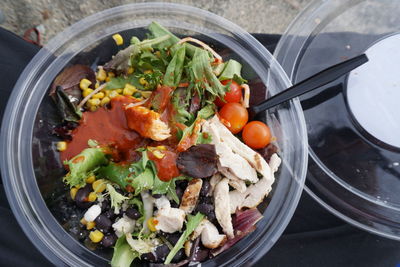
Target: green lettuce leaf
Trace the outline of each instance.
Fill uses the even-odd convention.
[[[108,161],[101,149],[102,148],[86,148],[79,154],[68,161],[64,161],[64,165],[68,165],[70,172],[62,179],[71,187],[78,186],[84,186],[86,178],[97,168],[107,163]]]
[[[181,236],[173,248],[168,255],[164,263],[165,264],[169,264],[172,260],[178,251],[182,248],[184,244],[191,234],[197,227],[203,219],[204,215],[200,213],[198,213],[194,216],[188,215],[188,220],[186,224],[186,229]]]
[[[128,183],[126,179],[131,172],[129,169],[129,165],[115,164],[117,163],[110,162],[107,166],[103,166],[99,168],[98,173],[98,177],[106,179],[114,183],[118,184],[121,188],[125,190]]]
[[[135,196],[139,194],[141,192],[147,190],[152,189],[154,182],[154,175],[153,171],[149,168],[147,168],[143,171],[145,172],[140,173],[137,177],[133,178],[131,184],[132,186],[135,190]]]
[[[114,267],[130,267],[131,264],[135,258],[139,257],[139,254],[131,249],[130,245],[127,243],[125,235],[124,235],[120,237],[119,237],[114,247],[114,251],[113,256],[111,262],[111,266]]]
[[[118,214],[122,204],[124,200],[128,200],[129,198],[124,196],[116,191],[114,187],[110,184],[108,184],[107,183],[106,188],[108,192],[111,200],[111,207],[113,207],[116,214]]]
[[[167,86],[173,87],[177,87],[180,82],[183,70],[185,58],[185,46],[183,45],[179,45],[179,47],[169,64],[165,72],[163,84]]]

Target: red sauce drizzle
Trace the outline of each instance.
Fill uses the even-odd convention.
[[[154,156],[153,152],[148,151],[148,156],[150,160],[154,161],[155,164],[157,169],[157,174],[160,180],[167,182],[171,180],[171,179],[180,175],[180,173],[176,165],[177,154],[175,152],[168,150],[160,152],[164,154],[164,157],[160,159]]]
[[[101,108],[94,112],[84,112],[80,122],[80,126],[73,130],[72,135],[72,141],[69,142],[66,150],[61,153],[61,161],[68,160],[80,153],[84,149],[88,147],[88,140],[91,139],[97,141],[100,146],[108,146],[114,160],[117,161],[135,161],[138,159],[138,155],[135,149],[145,145],[146,141],[137,133],[129,129],[127,125],[124,108],[125,105],[136,102],[135,98],[121,96],[112,99],[111,104],[111,109]]]

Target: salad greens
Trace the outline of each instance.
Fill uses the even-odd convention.
[[[193,231],[194,231],[204,218],[204,214],[198,213],[194,216],[188,215],[188,220],[186,224],[186,229],[181,236],[173,248],[168,255],[164,263],[165,264],[169,264],[178,251],[182,248],[185,242],[189,237]]]
[[[131,247],[128,243],[125,237],[125,235],[120,236],[115,244],[113,256],[111,262],[111,266],[114,267],[129,267],[135,258],[139,257],[139,253],[133,251]]]

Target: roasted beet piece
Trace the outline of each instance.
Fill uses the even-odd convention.
[[[179,153],[177,160],[177,166],[180,171],[185,174],[192,177],[197,178],[204,178],[209,177],[216,173],[217,169],[217,155],[215,150],[215,146],[211,144],[199,144],[201,145],[192,146],[187,150],[183,152]]]

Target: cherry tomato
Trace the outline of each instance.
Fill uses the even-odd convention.
[[[247,109],[242,106],[241,104],[237,103],[226,103],[219,112],[220,117],[225,120],[230,124],[229,130],[234,134],[239,133],[246,124],[248,120],[248,114]]]
[[[269,128],[265,123],[258,121],[253,121],[246,124],[246,125],[243,130],[242,135],[243,141],[250,147],[254,149],[259,149],[263,148],[269,144],[271,140],[271,133]]]
[[[230,90],[227,92],[226,93],[224,97],[225,101],[225,102],[218,98],[215,100],[215,104],[219,107],[223,107],[226,103],[236,103],[240,102],[242,95],[242,91],[240,85],[234,81],[230,80],[225,80],[221,82],[223,85],[227,85],[230,81],[231,82],[230,86]]]

